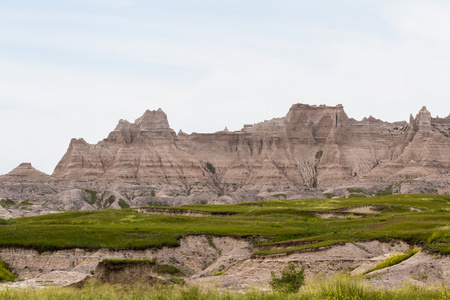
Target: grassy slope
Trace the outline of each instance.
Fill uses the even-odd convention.
[[[120,210],[112,210],[72,212],[36,217],[11,220],[0,223],[0,246],[7,246],[11,245],[31,247],[40,250],[50,250],[75,247],[92,248],[136,248],[159,247],[165,245],[177,246],[180,236],[192,234],[223,235],[249,237],[258,236],[266,238],[267,249],[257,254],[267,254],[279,252],[270,250],[271,243],[291,241],[290,245],[280,251],[293,251],[308,247],[324,246],[339,242],[377,239],[381,240],[402,239],[412,244],[418,244],[431,251],[450,254],[450,195],[393,195],[374,198],[286,200],[269,201],[220,206],[214,205],[187,205],[180,208],[185,209],[216,212],[234,212],[236,215],[199,217],[174,215],[140,214],[128,209]],[[377,214],[361,214],[360,218],[349,216],[339,219],[322,219],[315,217],[314,212],[328,212],[362,205],[376,205],[381,212]],[[418,208],[423,211],[411,211],[410,207]]]

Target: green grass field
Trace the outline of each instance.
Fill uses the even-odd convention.
[[[90,249],[105,248],[125,248],[138,249],[165,246],[177,246],[179,238],[186,235],[211,235],[245,237],[250,239],[263,248],[254,255],[265,255],[278,252],[295,251],[307,248],[331,245],[335,243],[377,239],[383,241],[399,239],[432,252],[450,254],[450,195],[391,195],[372,198],[288,200],[281,200],[245,203],[234,205],[187,205],[176,208],[165,207],[174,210],[192,210],[208,212],[233,213],[228,215],[194,216],[150,214],[136,213],[132,209],[66,212],[58,214],[9,220],[0,220],[0,246],[17,246],[28,247],[43,251],[77,247]],[[375,206],[379,213],[345,213],[346,209],[367,205]],[[317,215],[321,213],[341,214],[342,218],[322,219]],[[284,249],[270,250],[275,243],[283,243]]]

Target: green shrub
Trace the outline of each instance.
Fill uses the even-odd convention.
[[[298,292],[299,288],[304,284],[305,278],[303,265],[300,271],[298,271],[295,265],[291,261],[281,272],[281,277],[277,277],[273,271],[271,271],[271,275],[272,279],[270,284],[274,290],[283,292],[292,293]]]
[[[0,282],[3,281],[12,281],[15,279],[16,275],[11,273],[10,270],[9,264],[1,260],[0,261]]]
[[[216,170],[214,166],[209,162],[207,162],[206,165],[206,167],[209,171],[210,172],[213,174],[217,173],[216,172]]]

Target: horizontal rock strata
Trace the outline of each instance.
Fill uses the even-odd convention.
[[[122,120],[107,138],[95,145],[89,144],[82,139],[73,139],[65,155],[56,167],[52,176],[59,179],[86,180],[90,178],[122,181],[130,183],[174,187],[186,195],[207,189],[218,193],[227,193],[242,189],[249,189],[281,191],[333,187],[349,181],[369,181],[374,182],[410,180],[430,177],[448,180],[450,167],[450,118],[432,118],[425,107],[408,122],[389,123],[370,117],[359,121],[349,118],[341,105],[333,107],[294,104],[285,117],[246,126],[238,132],[223,131],[210,134],[186,134],[182,132],[177,134],[170,128],[166,115],[162,110],[148,111],[133,123]]]

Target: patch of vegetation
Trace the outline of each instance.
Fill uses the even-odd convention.
[[[176,267],[166,264],[156,264],[156,265],[153,270],[154,271],[159,274],[166,275],[183,275],[183,273]]]
[[[185,279],[183,278],[176,277],[172,277],[171,276],[170,281],[175,284],[181,285],[185,284]]]
[[[339,244],[343,242],[343,240],[332,240],[328,241],[325,241],[306,245],[298,247],[281,249],[273,250],[267,250],[255,252],[254,255],[268,255],[284,253],[296,252],[298,251],[314,249],[319,248],[331,246],[337,244]]]
[[[145,249],[179,245],[179,239],[186,235],[227,236],[241,237],[253,241],[258,246],[264,246],[264,250],[254,255],[267,255],[277,253],[299,251],[314,248],[327,247],[337,243],[373,240],[387,241],[402,240],[412,245],[417,245],[428,251],[450,255],[450,238],[448,224],[450,217],[450,195],[391,195],[381,197],[365,198],[282,200],[264,201],[231,205],[183,205],[175,210],[212,213],[201,217],[178,214],[151,214],[137,213],[130,209],[112,209],[93,211],[73,211],[48,215],[15,219],[4,221],[0,228],[0,247],[17,246],[36,249],[41,252],[72,248],[96,249],[103,248]],[[335,213],[340,210],[369,205],[379,208],[379,214],[361,214],[361,218],[342,218],[320,219],[317,215]],[[421,211],[410,211],[413,206]],[[164,206],[164,210],[176,209]]]
[[[118,205],[123,209],[128,208],[130,207],[128,203],[126,203],[123,199],[119,199]]]
[[[169,196],[177,197],[180,196],[185,196],[187,195],[177,192],[172,192]]]
[[[316,160],[320,160],[323,154],[323,151],[319,150],[321,151],[316,152],[315,157]]]
[[[7,199],[3,199],[0,201],[0,205],[3,207],[9,207],[15,205],[16,203],[15,201],[9,198],[5,198]]]
[[[88,189],[84,189],[85,194],[87,195],[85,199],[87,200],[85,201],[92,205],[93,205],[100,201],[99,200],[97,196],[98,192],[93,190]]]
[[[287,199],[287,195],[285,194],[279,193],[281,194],[276,194],[271,197],[273,197],[279,199]]]
[[[277,277],[273,271],[271,271],[271,277],[272,279],[270,283],[271,287],[275,290],[287,293],[294,293],[298,292],[301,286],[304,285],[305,278],[304,271],[304,267],[302,266],[301,270],[297,270],[296,266],[291,262],[281,271],[281,276]]]
[[[324,193],[324,194],[327,199],[330,199],[336,196],[335,195],[334,193]]]
[[[367,196],[363,194],[359,194],[354,193],[350,194],[349,194],[348,198],[363,198]]]
[[[416,249],[410,249],[405,253],[397,254],[390,257],[383,262],[377,265],[372,269],[369,270],[364,273],[365,274],[378,270],[392,266],[398,264],[416,254],[420,249],[414,248]]]
[[[215,273],[213,273],[213,276],[218,276],[222,275],[227,271],[223,270],[221,271],[219,271]]]
[[[349,193],[353,193],[364,194],[364,190],[360,188],[347,188],[347,190]]]
[[[12,222],[8,219],[4,219],[0,218],[0,225],[12,224],[10,223]]]
[[[0,282],[7,281],[13,281],[16,277],[16,275],[11,273],[11,271],[8,263],[4,262],[5,261],[0,260]]]
[[[212,163],[208,162],[206,162],[206,167],[209,171],[210,172],[213,174],[216,174],[216,170],[214,166],[213,167]]]
[[[387,189],[377,191],[376,194],[377,197],[391,195],[393,194],[392,185],[391,185],[386,188]]]
[[[149,201],[147,205],[150,206],[155,206],[159,207],[168,206],[168,203],[164,201]]]
[[[431,236],[427,240],[429,244],[438,243],[436,242],[445,243],[446,239],[450,238],[450,228],[445,228],[448,230],[446,231],[440,231],[432,232]]]
[[[110,195],[112,196],[108,197],[107,201],[108,205],[108,207],[112,205],[115,201],[115,197],[114,195]]]
[[[22,206],[28,206],[35,205],[27,200],[24,201],[20,202],[19,205]]]

